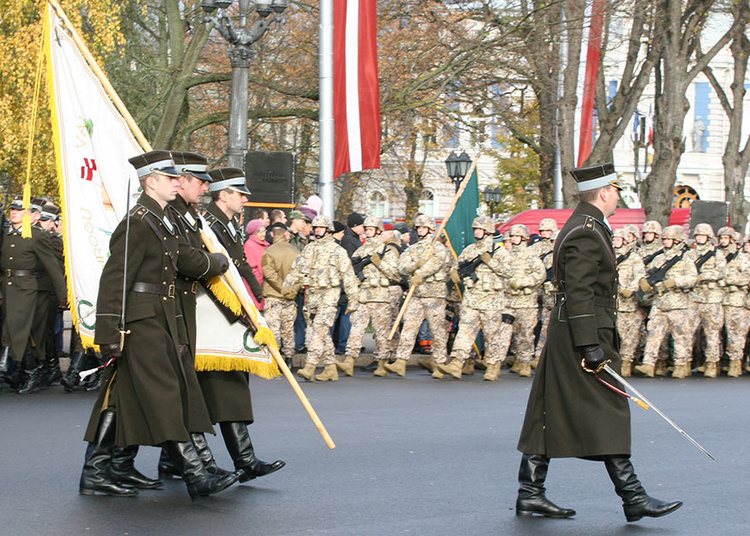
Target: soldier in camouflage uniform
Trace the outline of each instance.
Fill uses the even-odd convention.
[[[529,251],[538,256],[544,265],[546,273],[545,280],[540,290],[541,312],[541,328],[535,351],[535,356],[531,367],[535,369],[542,352],[543,347],[547,340],[546,334],[551,312],[554,306],[554,295],[557,290],[554,280],[554,274],[552,268],[553,252],[556,235],[559,232],[557,222],[551,218],[545,218],[540,221],[539,228],[540,235],[542,239],[529,247]]]
[[[485,362],[488,368],[483,379],[496,380],[502,363],[501,356],[510,343],[512,328],[507,322],[508,313],[503,295],[504,279],[510,272],[507,250],[493,241],[494,223],[490,217],[481,216],[474,219],[472,226],[476,242],[466,247],[461,253],[458,259],[458,268],[451,269],[450,276],[455,285],[464,283],[465,291],[461,305],[459,329],[453,345],[450,363],[437,365],[440,371],[457,379],[461,378],[464,364],[469,357],[479,329],[483,331],[485,343]]]
[[[729,227],[724,227],[718,230],[719,244],[718,250],[726,259],[725,277],[720,283],[724,292],[723,306],[724,314],[724,323],[727,335],[727,354],[729,358],[728,377],[738,377],[742,375],[742,361],[748,330],[750,326],[750,313],[746,306],[748,285],[750,287],[750,257],[739,248],[734,239],[735,231]]]
[[[645,320],[645,312],[638,304],[635,294],[639,288],[639,282],[646,274],[643,262],[636,248],[636,242],[626,240],[633,235],[623,228],[613,231],[613,245],[616,255],[618,278],[617,322],[616,326],[621,341],[620,354],[622,360],[621,367],[621,375],[625,377],[631,376],[632,368],[642,326]]]
[[[331,332],[336,316],[342,281],[349,300],[349,312],[356,310],[359,298],[359,285],[350,260],[345,250],[336,243],[332,235],[334,228],[332,219],[324,214],[314,217],[312,224],[316,239],[305,247],[302,253],[295,259],[290,272],[284,282],[283,292],[286,296],[305,288],[305,309],[308,319],[307,324],[312,327],[311,339],[307,345],[308,351],[305,366],[297,372],[297,375],[309,381],[338,381],[338,375],[334,347],[331,336]],[[321,374],[315,375],[315,368],[322,359],[325,367]]]
[[[689,293],[697,279],[697,271],[694,264],[687,256],[685,241],[686,237],[684,229],[677,224],[664,229],[662,239],[665,252],[655,261],[660,267],[670,263],[671,267],[666,271],[665,277],[652,288],[644,278],[639,282],[642,291],[647,292],[655,289],[656,293],[648,320],[648,333],[643,362],[635,367],[635,371],[648,377],[653,377],[659,350],[665,335],[671,334],[674,340],[674,352],[675,368],[672,375],[677,378],[685,378],[689,373],[689,362],[692,346],[692,324],[687,316],[690,300]]]
[[[694,321],[695,335],[702,326],[706,341],[704,377],[714,378],[719,374],[718,365],[721,355],[721,333],[724,322],[722,305],[724,298],[724,293],[719,283],[724,279],[726,261],[723,255],[718,253],[711,241],[715,238],[713,230],[709,224],[702,223],[695,226],[694,232],[695,248],[686,254],[686,258],[695,263],[698,274],[695,287],[691,295],[691,316]]]
[[[510,314],[516,319],[513,323],[515,362],[511,371],[516,372],[522,377],[531,377],[531,364],[534,359],[534,330],[539,319],[538,306],[538,290],[546,279],[546,271],[542,262],[528,247],[529,233],[528,228],[524,225],[513,225],[509,232],[513,244],[509,261],[512,268],[509,278],[506,292]]]
[[[338,368],[348,376],[352,376],[356,359],[360,354],[363,335],[368,325],[372,323],[376,347],[374,357],[378,363],[374,376],[385,377],[388,373],[384,367],[390,357],[391,343],[388,338],[394,316],[391,301],[390,290],[391,280],[399,277],[397,265],[400,251],[393,245],[387,245],[381,240],[381,235],[384,230],[384,224],[380,218],[371,216],[364,219],[365,243],[353,253],[352,262],[356,274],[360,280],[360,304],[357,310],[351,317],[351,329],[345,352],[345,360],[336,364]]]
[[[401,274],[409,277],[409,285],[415,288],[413,295],[405,310],[404,321],[396,354],[396,363],[386,364],[385,369],[400,376],[405,376],[406,366],[421,324],[426,318],[432,334],[433,340],[431,360],[425,360],[421,363],[433,372],[433,377],[439,379],[445,375],[434,365],[447,362],[447,326],[445,314],[450,251],[434,235],[436,228],[435,220],[431,216],[421,215],[415,218],[414,224],[419,240],[404,251],[399,258],[398,267]],[[427,251],[432,247],[432,253],[427,257]]]

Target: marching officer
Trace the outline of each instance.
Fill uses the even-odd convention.
[[[727,340],[726,350],[729,360],[729,369],[727,375],[731,377],[740,377],[742,373],[743,354],[750,325],[750,312],[745,305],[748,295],[747,291],[750,284],[750,257],[740,249],[734,238],[735,232],[731,227],[723,227],[718,231],[719,243],[719,251],[724,255],[726,262],[725,276],[720,284],[724,292],[723,306]]]

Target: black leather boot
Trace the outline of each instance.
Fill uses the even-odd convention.
[[[5,375],[5,380],[8,385],[14,390],[18,389],[23,383],[23,379],[22,375],[23,367],[21,362],[10,359],[8,365],[8,369]]]
[[[76,386],[78,386],[80,382],[80,378],[79,374],[87,355],[82,351],[76,351],[71,355],[70,366],[66,374],[61,380],[61,382],[66,392],[72,392]]]
[[[158,471],[160,478],[183,478],[169,454],[166,448],[162,446],[160,457],[158,464]]]
[[[558,507],[546,498],[544,484],[548,470],[549,460],[546,456],[523,454],[519,471],[519,488],[516,506],[516,516],[531,516],[535,514],[555,518],[567,518],[576,514],[575,510]]]
[[[10,360],[9,353],[9,349],[7,346],[0,348],[0,393],[3,388],[3,384],[5,383],[6,375],[8,371]]]
[[[238,481],[241,473],[232,473],[226,476],[218,476],[208,473],[202,463],[192,442],[190,441],[183,442],[167,441],[164,445],[186,483],[188,492],[192,500],[222,491]]]
[[[134,461],[140,447],[136,445],[125,447],[115,447],[112,460],[112,464],[110,474],[114,482],[124,485],[140,489],[162,489],[163,485],[162,480],[151,479],[139,472],[134,466]]]
[[[644,517],[659,517],[669,514],[684,504],[680,501],[667,502],[651,497],[646,493],[635,473],[629,456],[606,456],[604,460],[605,466],[618,494],[622,498],[624,512],[628,522],[637,521]]]
[[[280,460],[270,463],[264,462],[258,459],[255,455],[253,446],[249,434],[247,424],[240,422],[221,422],[220,426],[227,449],[235,465],[235,469],[242,472],[241,482],[246,482],[252,479],[272,473],[280,469],[285,466],[285,462]]]
[[[51,386],[56,382],[62,380],[62,374],[60,369],[59,358],[56,356],[48,356],[44,362],[42,367],[41,382],[43,388],[47,388]]]
[[[232,472],[218,467],[211,451],[208,445],[204,433],[191,433],[191,439],[202,462],[208,473],[212,474],[212,475],[225,476],[232,474]]]
[[[25,381],[23,385],[18,389],[18,394],[29,394],[37,391],[42,388],[42,363],[38,362],[30,350],[26,352],[23,361],[24,365]]]
[[[115,427],[115,412],[105,411],[101,415],[95,443],[89,443],[86,453],[86,457],[80,480],[79,490],[82,495],[95,495],[99,493],[120,497],[133,497],[138,494],[138,490],[121,486],[113,481],[111,475],[112,460],[114,449]]]

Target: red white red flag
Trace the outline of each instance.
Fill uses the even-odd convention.
[[[605,3],[604,0],[593,0],[587,19],[591,21],[588,30],[584,27],[584,35],[582,45],[582,55],[586,54],[585,60],[582,60],[582,68],[585,68],[585,72],[581,96],[579,93],[580,117],[580,135],[577,154],[577,166],[582,167],[591,153],[594,133],[593,126],[594,99],[601,53]]]
[[[334,102],[333,109],[335,128],[335,146],[334,177],[339,177],[342,173],[361,171],[365,169],[378,169],[380,165],[380,111],[377,54],[377,0],[334,0]]]

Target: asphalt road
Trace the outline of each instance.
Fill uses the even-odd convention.
[[[483,382],[479,374],[459,380],[432,380],[426,371],[410,370],[406,379],[378,379],[358,370],[355,377],[334,382],[302,385],[338,447],[329,451],[284,379],[251,379],[257,423],[250,428],[258,454],[263,460],[284,459],[288,465],[279,472],[191,504],[182,481],[168,481],[163,491],[144,491],[135,499],[80,496],[77,487],[84,454],[83,431],[96,394],[86,393],[65,394],[60,386],[26,397],[4,392],[0,397],[0,535],[309,535],[629,535],[746,535],[748,484],[750,479],[748,410],[750,406],[750,376],[740,379],[634,380],[634,384],[707,448],[721,463],[716,466],[653,413],[633,406],[633,463],[648,493],[663,499],[684,501],[685,505],[671,516],[628,524],[602,464],[578,460],[553,460],[547,480],[548,496],[560,505],[577,509],[578,515],[568,520],[516,518],[513,512],[519,454],[515,447],[531,382],[504,372],[498,383]],[[136,464],[145,474],[156,476],[158,449],[143,447]],[[208,439],[221,466],[231,467],[219,436]]]

